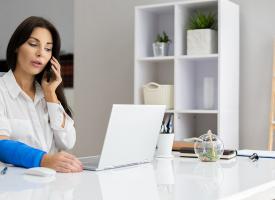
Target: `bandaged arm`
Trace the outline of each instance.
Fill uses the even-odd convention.
[[[47,153],[43,151],[38,149],[33,148],[23,143],[17,141],[9,140],[8,140],[4,139],[6,140],[0,140],[0,161],[5,163],[12,164],[16,166],[25,167],[25,168],[38,167],[40,166],[41,159],[42,159],[44,154],[46,154]]]

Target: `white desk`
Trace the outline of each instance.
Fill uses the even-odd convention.
[[[8,171],[6,175],[0,176],[0,199],[11,200],[19,199],[30,200],[54,200],[58,199],[79,200],[85,199],[98,200],[159,200],[163,199],[176,200],[188,200],[197,199],[201,200],[230,199],[262,199],[273,199],[275,195],[275,164],[275,160],[269,159],[261,159],[257,162],[252,162],[247,158],[239,157],[233,160],[222,160],[212,163],[201,162],[196,159],[188,158],[160,159],[156,159],[153,164],[147,164],[127,168],[123,168],[98,172],[85,171],[81,173],[69,174],[58,173],[55,179],[51,181],[46,178],[35,177],[23,175],[25,169],[12,167]]]

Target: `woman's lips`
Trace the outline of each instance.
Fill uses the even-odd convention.
[[[41,68],[43,66],[41,62],[39,61],[31,61],[32,66],[34,66],[36,68]]]

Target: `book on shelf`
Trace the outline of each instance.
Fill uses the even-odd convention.
[[[179,141],[174,141],[172,149],[174,151],[178,151],[183,148],[194,148],[194,142]]]
[[[178,150],[180,152],[180,156],[183,157],[197,158],[197,155],[195,153],[194,146],[193,148],[191,147],[192,148],[188,147],[184,147],[186,148],[182,148]],[[221,155],[221,159],[229,159],[233,158],[237,156],[237,151],[235,150],[231,150],[225,149],[222,156]]]

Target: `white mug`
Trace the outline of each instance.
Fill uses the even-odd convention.
[[[170,133],[161,133],[159,136],[157,147],[157,151],[156,156],[159,157],[172,157],[172,149],[174,138],[174,134]]]

